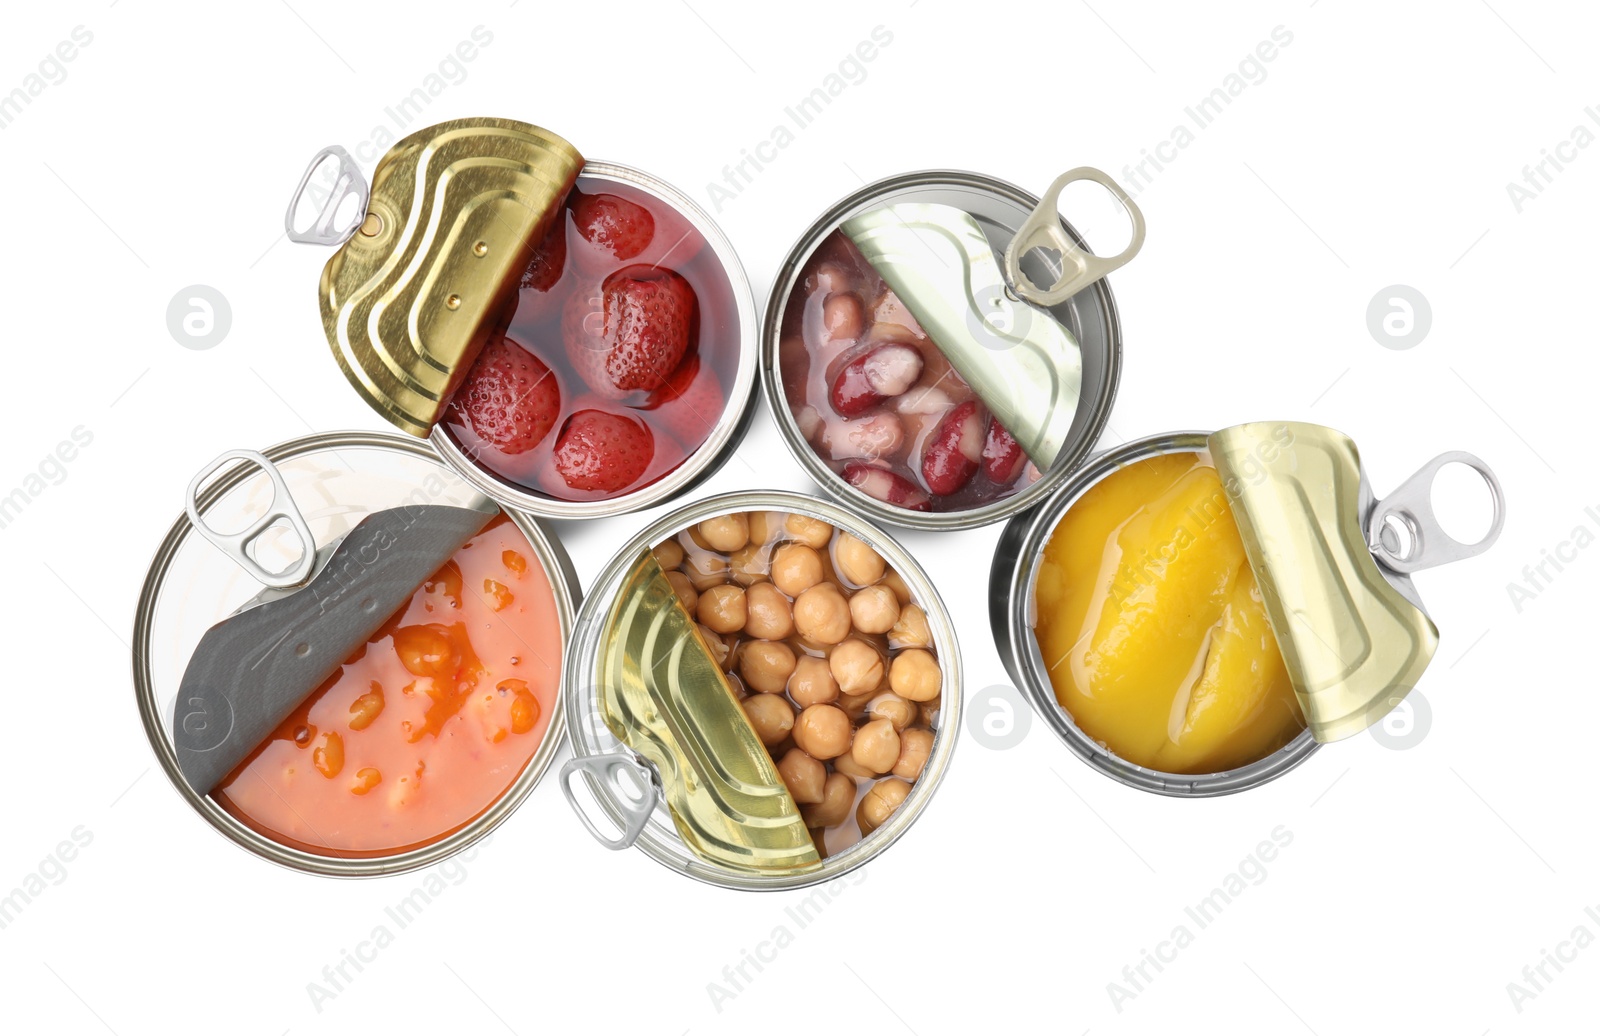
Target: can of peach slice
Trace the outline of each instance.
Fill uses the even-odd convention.
[[[473,117],[430,126],[398,142],[373,170],[370,188],[348,152],[331,147],[315,156],[285,218],[292,240],[339,247],[324,269],[320,289],[322,322],[333,354],[353,387],[384,418],[410,434],[431,439],[443,460],[479,490],[504,505],[545,517],[584,518],[624,513],[663,503],[708,477],[728,458],[748,427],[756,371],[756,319],[750,286],[729,241],[702,209],[662,180],[633,167],[584,160],[570,144],[545,130],[512,120]]]
[[[781,263],[767,306],[763,330],[762,379],[769,407],[791,453],[829,495],[877,521],[928,529],[961,529],[990,524],[1025,510],[1056,491],[1091,451],[1106,424],[1117,391],[1122,333],[1107,274],[1132,258],[1142,246],[1145,223],[1136,205],[1108,175],[1085,166],[1061,175],[1042,198],[987,174],[939,170],[904,174],[868,185],[829,208],[801,236]],[[1134,231],[1122,254],[1099,257],[1056,210],[1062,188],[1080,179],[1100,183],[1126,211]]]
[[[1473,455],[1454,451],[1434,459],[1380,501],[1374,496],[1353,441],[1333,429],[1296,422],[1259,422],[1211,432],[1172,433],[1135,440],[1090,459],[1035,511],[1011,519],[997,546],[990,577],[991,625],[1004,665],[1037,712],[1071,750],[1096,770],[1134,788],[1176,797],[1216,796],[1258,787],[1298,766],[1323,744],[1351,736],[1382,720],[1416,687],[1440,639],[1412,581],[1412,572],[1482,553],[1496,540],[1504,520],[1503,498],[1493,471]],[[1456,462],[1482,476],[1494,508],[1487,531],[1477,543],[1462,544],[1443,532],[1434,517],[1430,491],[1437,471]]]

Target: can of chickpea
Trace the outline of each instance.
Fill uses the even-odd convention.
[[[988,175],[944,170],[904,174],[868,185],[829,208],[802,235],[780,265],[762,325],[762,380],[769,407],[792,455],[830,496],[880,522],[927,529],[977,528],[1022,512],[1055,491],[1091,451],[1109,417],[1120,370],[1121,334],[1116,305],[1106,275],[1132,258],[1142,246],[1145,223],[1136,205],[1108,175],[1085,166],[1059,176],[1042,198]],[[1123,206],[1134,229],[1129,245],[1116,257],[1098,257],[1057,211],[1061,189],[1079,179],[1100,183]]]
[[[1034,512],[1013,518],[999,540],[990,578],[991,625],[1003,661],[1040,716],[1075,754],[1097,770],[1134,788],[1177,797],[1208,797],[1250,789],[1288,773],[1324,744],[1356,734],[1383,718],[1415,687],[1436,649],[1439,635],[1410,578],[1415,571],[1482,553],[1496,540],[1505,516],[1501,490],[1490,468],[1469,453],[1443,453],[1382,500],[1375,498],[1352,440],[1333,429],[1296,422],[1261,422],[1208,432],[1171,433],[1130,442],[1092,459]],[[1487,532],[1476,544],[1460,544],[1434,520],[1430,488],[1439,469],[1456,462],[1482,476],[1494,508]]]
[[[256,856],[304,872],[343,878],[391,874],[431,865],[487,835],[524,800],[558,753],[565,730],[558,681],[580,587],[561,545],[528,515],[499,509],[445,464],[424,440],[390,433],[333,431],[220,458],[191,485],[190,514],[180,515],[154,555],[137,607],[133,640],[133,675],[140,716],[156,758],[183,799],[212,827]],[[193,698],[200,659],[213,657],[218,632],[277,608],[282,637],[243,637],[234,680],[224,692]],[[408,562],[406,572],[433,571],[395,582],[393,564],[422,526],[393,520],[440,513],[470,516],[457,537]],[[308,680],[288,685],[275,713],[264,715],[267,682],[282,662],[328,653],[336,651]],[[379,610],[371,574],[384,565],[391,585]],[[214,777],[198,778],[209,752],[239,760],[209,767]],[[365,623],[353,636],[343,624],[352,617]],[[362,539],[385,520],[381,539]]]
[[[961,709],[960,662],[954,628],[939,596],[920,565],[894,540],[843,507],[796,493],[748,492],[709,497],[661,518],[627,543],[593,582],[569,646],[563,690],[575,756],[562,770],[563,790],[592,834],[611,849],[636,845],[662,865],[708,883],[746,890],[792,889],[830,880],[878,856],[908,829],[935,793],[953,754]]]

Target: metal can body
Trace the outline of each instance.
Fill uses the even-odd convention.
[[[1001,535],[990,573],[990,620],[997,647],[1009,674],[1050,728],[1070,749],[1093,768],[1129,786],[1174,797],[1191,798],[1229,794],[1264,784],[1303,763],[1320,746],[1307,728],[1286,745],[1257,762],[1225,772],[1198,775],[1166,773],[1128,762],[1083,732],[1057,700],[1034,633],[1036,617],[1035,584],[1045,545],[1063,516],[1091,487],[1127,464],[1165,454],[1207,452],[1207,433],[1188,432],[1160,435],[1132,441],[1095,457],[1077,471],[1037,510],[1012,518]]]
[[[603,500],[565,501],[535,492],[500,477],[471,458],[442,426],[434,426],[430,440],[446,463],[481,492],[511,509],[543,517],[566,519],[594,518],[627,513],[662,504],[688,491],[713,474],[730,457],[750,425],[755,388],[757,360],[757,324],[751,287],[731,243],[707,214],[681,192],[661,180],[638,169],[614,163],[588,162],[581,171],[581,178],[619,183],[641,190],[677,210],[703,237],[727,275],[737,313],[739,358],[722,414],[698,449],[671,472],[644,488]]]
[[[318,854],[280,843],[242,822],[210,796],[197,793],[180,771],[168,723],[170,695],[199,634],[224,617],[255,587],[244,587],[245,576],[209,595],[178,585],[216,557],[186,516],[180,516],[156,551],[142,588],[135,619],[132,656],[135,691],[141,719],[158,762],[184,800],[218,832],[252,853],[292,869],[335,877],[359,877],[398,873],[431,865],[464,849],[492,831],[524,800],[560,750],[565,728],[560,695],[556,694],[545,735],[518,777],[483,812],[458,829],[431,843],[385,855],[339,856]],[[424,441],[398,434],[364,431],[322,433],[287,442],[263,451],[308,498],[326,492],[318,502],[344,522],[355,522],[368,513],[401,504],[396,494],[438,479],[440,501],[477,495],[450,471]],[[533,550],[548,579],[562,642],[569,637],[580,592],[575,573],[561,545],[530,517],[510,510],[506,512]],[[256,474],[250,469],[235,468],[220,475],[195,498],[200,513],[210,516]],[[342,483],[349,495],[337,491]]]
[[[959,529],[988,525],[1024,511],[1056,491],[1090,452],[1106,424],[1118,384],[1121,355],[1121,334],[1116,305],[1107,281],[1101,280],[1048,312],[1076,337],[1082,353],[1082,388],[1065,446],[1036,481],[1015,493],[971,509],[922,513],[886,503],[852,486],[823,461],[800,428],[787,400],[779,356],[785,312],[808,260],[825,239],[851,217],[893,202],[924,202],[952,206],[972,214],[996,253],[1003,251],[1039,204],[1039,197],[1004,181],[978,173],[938,170],[904,174],[870,184],[830,207],[805,231],[780,264],[766,308],[762,336],[762,382],[773,417],[790,450],[802,467],[829,495],[878,522],[925,529]],[[1065,221],[1061,227],[1085,252],[1089,248]]]
[[[634,841],[648,856],[667,867],[707,883],[729,888],[763,891],[799,888],[832,880],[878,856],[903,835],[928,804],[944,776],[954,749],[961,718],[961,668],[956,633],[941,599],[923,569],[902,546],[870,524],[840,506],[808,496],[782,492],[738,492],[699,500],[660,519],[626,542],[592,583],[567,651],[562,692],[576,762],[627,752],[603,719],[596,686],[596,667],[608,614],[621,585],[644,553],[666,538],[707,519],[742,511],[780,511],[817,518],[853,535],[875,549],[904,580],[914,600],[923,607],[943,673],[938,730],[924,769],[903,804],[880,826],[858,842],[804,873],[764,874],[714,866],[689,851],[664,804],[657,803]],[[637,812],[640,791],[650,800],[651,790],[622,786],[583,772],[590,794],[609,822],[619,831],[629,828],[629,814]]]

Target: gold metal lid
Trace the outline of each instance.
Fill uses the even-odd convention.
[[[552,225],[584,162],[578,152],[563,139],[538,127],[506,119],[470,118],[440,123],[402,139],[385,155],[374,172],[366,219],[326,265],[320,284],[322,323],[338,363],[356,390],[391,423],[415,436],[426,437],[481,349],[504,315],[533,249]]]

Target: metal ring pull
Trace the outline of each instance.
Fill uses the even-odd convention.
[[[323,149],[313,158],[292,197],[285,218],[286,234],[292,242],[332,246],[341,245],[351,237],[365,220],[370,196],[370,188],[354,159],[342,146],[333,145]],[[297,230],[295,223],[296,214],[316,172],[330,156],[338,161],[337,173],[326,200],[310,226],[304,230]],[[335,228],[333,223],[346,198],[357,197],[356,217],[347,228]]]
[[[608,849],[618,851],[631,847],[642,834],[650,819],[661,794],[658,780],[653,770],[631,753],[620,752],[588,756],[577,756],[567,762],[561,770],[561,787],[569,804],[593,837]],[[627,773],[636,778],[645,795],[643,801],[635,801],[625,794],[607,795],[623,815],[624,824],[619,837],[609,837],[599,829],[590,814],[579,802],[572,788],[572,777],[580,773],[592,777],[603,787],[609,786],[621,790],[616,777],[621,773]]]
[[[1455,451],[1435,457],[1383,499],[1375,504],[1367,522],[1368,547],[1379,562],[1393,571],[1406,574],[1471,557],[1484,552],[1496,541],[1503,527],[1505,512],[1503,493],[1495,475],[1483,461],[1470,453]],[[1445,532],[1436,519],[1432,502],[1433,484],[1439,470],[1451,463],[1464,464],[1481,476],[1489,488],[1494,514],[1488,532],[1475,544],[1463,544]],[[1391,519],[1401,525],[1411,540],[1407,545],[1391,523]]]
[[[1141,250],[1147,232],[1142,212],[1120,185],[1101,170],[1085,166],[1072,169],[1055,179],[1039,203],[1007,246],[1004,258],[1006,276],[1013,290],[1023,299],[1042,306],[1053,306],[1064,302],[1127,263]],[[1120,254],[1110,257],[1097,256],[1077,244],[1063,228],[1058,208],[1059,197],[1066,184],[1083,180],[1093,181],[1105,187],[1125,209],[1132,223],[1132,236],[1127,246]],[[1052,286],[1039,287],[1021,269],[1022,258],[1036,248],[1049,248],[1061,254],[1062,273]]]
[[[298,586],[310,579],[316,560],[315,541],[307,523],[295,503],[282,474],[268,458],[258,452],[247,450],[233,450],[218,456],[193,478],[187,489],[185,507],[190,523],[209,541],[267,587],[283,589]],[[230,460],[242,460],[257,467],[270,478],[273,488],[273,495],[265,514],[239,533],[222,533],[205,523],[200,514],[197,497],[203,483]],[[297,538],[300,554],[298,560],[284,570],[276,573],[269,571],[252,557],[248,549],[252,542],[280,520],[286,520]]]

